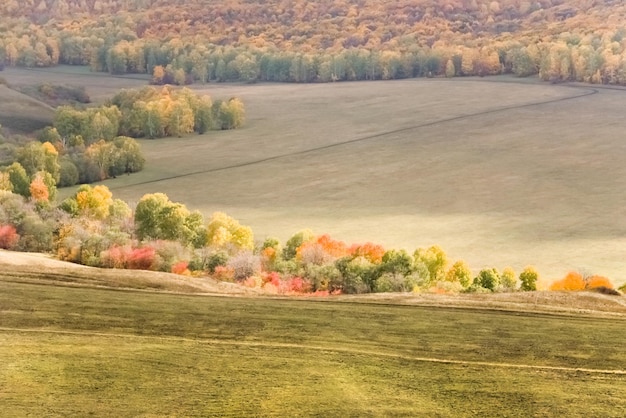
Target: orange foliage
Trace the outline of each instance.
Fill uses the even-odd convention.
[[[604,287],[612,289],[614,286],[608,278],[601,276],[595,275],[587,279],[583,278],[581,274],[573,272],[569,272],[562,280],[556,281],[550,286],[550,290],[562,290],[573,291],[598,288],[599,287]]]
[[[217,280],[222,281],[233,282],[234,280],[234,270],[232,267],[222,266],[216,266],[212,277]]]
[[[349,250],[345,243],[341,241],[334,240],[327,234],[319,236],[314,240],[305,242],[297,248],[296,253],[297,258],[301,259],[303,252],[309,248],[317,246],[323,250],[323,252],[334,258],[339,258],[344,257],[350,254]]]
[[[272,247],[266,247],[261,251],[261,255],[263,259],[268,261],[271,262],[275,261],[276,257],[276,249]]]
[[[558,281],[556,281],[550,286],[550,290],[556,291],[563,290],[571,291],[582,290],[586,289],[586,284],[581,274],[575,272],[571,272],[566,275],[566,277]]]
[[[175,274],[184,275],[189,275],[191,274],[189,269],[188,268],[188,262],[184,261],[180,261],[172,266],[171,272]]]
[[[41,176],[37,176],[31,183],[29,189],[32,198],[36,201],[40,202],[44,202],[49,200],[49,191]]]
[[[613,285],[609,279],[605,277],[601,276],[595,276],[596,275],[593,276],[587,280],[587,284],[586,285],[587,289],[592,289],[600,287],[604,287],[612,289]]]
[[[349,251],[352,256],[357,257],[363,257],[373,263],[377,264],[382,262],[382,258],[385,252],[385,250],[381,245],[375,244],[369,242],[364,244],[355,244],[350,247]]]

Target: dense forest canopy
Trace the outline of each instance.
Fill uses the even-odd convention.
[[[313,2],[290,0],[246,1],[226,0],[204,1],[136,0],[10,0],[0,4],[1,54],[7,64],[33,67],[66,64],[90,65],[93,70],[114,73],[152,73],[160,65],[175,78],[176,71],[185,71],[176,83],[236,80],[253,82],[258,80],[303,82],[363,79],[383,79],[429,76],[485,75],[509,72],[522,76],[538,74],[544,79],[553,81],[570,80],[616,84],[626,84],[625,31],[623,24],[626,5],[616,0],[500,0],[411,0],[382,2],[371,0],[324,0]]]

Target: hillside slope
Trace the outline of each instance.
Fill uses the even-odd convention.
[[[51,124],[54,114],[54,110],[46,104],[10,88],[5,85],[0,84],[0,125],[11,132],[16,133],[28,133],[42,128]]]
[[[9,64],[32,67],[55,65],[59,63],[90,65],[94,70],[114,73],[152,73],[157,65],[170,66],[170,77],[181,82],[217,80],[319,81],[400,78],[423,76],[483,75],[510,72],[520,75],[540,74],[546,80],[574,80],[610,84],[625,84],[624,43],[626,4],[612,0],[543,0],[537,1],[505,0],[408,0],[389,2],[369,0],[327,0],[316,2],[289,0],[250,1],[220,0],[215,1],[113,0],[106,2],[98,0],[48,0],[22,5],[13,0],[0,5],[0,25],[6,34],[0,45],[0,53]],[[176,78],[175,70],[185,71]]]
[[[0,250],[0,281],[51,286],[60,286],[135,290],[189,294],[207,294],[231,296],[263,296],[263,291],[207,278],[193,278],[165,273],[133,270],[99,269],[60,261],[43,254],[13,252]],[[348,295],[331,297],[332,300],[353,303],[407,305],[512,311],[610,317],[626,317],[626,300],[621,296],[609,296],[591,292],[515,292],[513,293],[479,294],[453,294],[445,295],[433,294],[393,293],[362,295]]]
[[[56,260],[47,255],[34,253],[23,253],[0,250],[0,280],[4,281],[59,286],[144,290],[175,293],[202,294],[255,295],[258,291],[229,283],[216,281],[208,278],[194,278],[166,273],[131,270],[99,269]]]

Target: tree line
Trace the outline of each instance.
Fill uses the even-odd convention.
[[[622,3],[603,4],[577,0],[564,5],[561,1],[543,0],[535,2],[474,0],[464,1],[404,0],[400,2],[355,1],[291,2],[288,6],[282,1],[254,2],[216,1],[209,6],[199,1],[172,3],[157,0],[95,2],[90,0],[78,2],[56,0],[15,6],[13,1],[0,5],[0,22],[3,26],[3,37],[0,41],[0,61],[19,66],[42,67],[60,64],[88,65],[94,70],[113,74],[144,73],[152,75],[155,83],[184,84],[213,81],[243,81],[318,82],[391,79],[427,76],[460,76],[510,73],[520,76],[538,75],[546,81],[580,81],[609,84],[626,84],[626,27],[615,17],[626,10]],[[46,15],[56,17],[51,23],[37,18]],[[106,9],[116,14],[102,13]]]
[[[148,86],[141,89],[122,90],[104,105],[85,108],[73,106],[61,106],[56,109],[52,125],[40,131],[35,141],[23,137],[15,138],[0,137],[0,179],[4,185],[0,189],[9,190],[26,197],[32,196],[31,184],[36,181],[41,190],[44,184],[49,195],[56,195],[56,188],[91,183],[142,170],[146,162],[136,138],[156,138],[170,136],[181,136],[195,131],[201,134],[209,130],[235,129],[243,124],[245,116],[244,104],[237,98],[212,101],[208,95],[200,96],[188,89],[174,89],[169,86],[158,88]]]
[[[156,270],[216,279],[264,289],[269,293],[290,294],[311,293],[321,295],[346,293],[397,292],[434,292],[438,293],[524,291],[536,290],[541,282],[537,271],[530,265],[518,274],[508,267],[503,269],[484,268],[474,273],[464,260],[451,260],[439,246],[420,248],[411,253],[404,250],[388,249],[373,243],[348,245],[325,234],[316,236],[311,230],[300,230],[282,244],[278,239],[269,237],[261,241],[255,241],[252,229],[224,213],[216,212],[207,220],[200,212],[189,210],[184,204],[172,201],[163,193],[145,194],[134,207],[114,197],[106,186],[81,186],[73,196],[57,203],[54,196],[38,190],[39,184],[32,181],[30,197],[25,197],[7,190],[0,190],[0,248],[28,251],[53,252],[59,259],[97,267]],[[577,273],[570,273],[564,278],[551,284],[552,290],[576,290],[595,289],[605,292],[615,292],[609,279],[599,276],[583,276]]]

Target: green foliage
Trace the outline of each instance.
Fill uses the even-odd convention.
[[[474,285],[491,291],[494,291],[499,287],[501,278],[498,272],[494,267],[490,269],[482,269],[474,279]]]
[[[174,90],[169,85],[159,89],[153,87],[131,90],[122,90],[112,98],[111,102],[121,110],[120,133],[131,136],[154,138],[166,136],[178,136],[195,131],[199,133],[204,133],[210,129],[232,129],[242,126],[244,114],[243,103],[237,99],[231,99],[222,107],[220,101],[213,104],[209,96],[200,96],[188,89]]]
[[[187,224],[187,219],[191,214],[183,204],[171,202],[165,193],[156,193],[154,194],[146,194],[139,201],[135,210],[135,226],[137,235],[140,240],[154,240],[158,239],[171,240],[180,240],[186,242],[190,242],[192,233]]]
[[[236,98],[232,98],[227,101],[216,101],[212,106],[213,117],[217,124],[217,129],[224,130],[236,129],[242,126],[244,121],[245,115],[244,106],[240,99]]]
[[[305,242],[313,240],[316,237],[310,229],[305,229],[298,232],[288,239],[283,250],[283,258],[286,260],[290,260],[296,258],[297,249]]]
[[[414,259],[404,250],[388,250],[383,256],[380,266],[380,271],[384,273],[390,273],[395,275],[408,276],[414,271]]]
[[[68,157],[61,158],[59,163],[60,167],[60,172],[59,187],[65,187],[72,186],[78,183],[79,179],[79,173],[78,169],[72,160]]]
[[[507,60],[510,62],[511,70],[517,77],[526,77],[532,75],[537,74],[537,68],[531,57],[525,49],[521,48],[516,48],[518,49],[514,49],[507,54]]]
[[[536,287],[539,275],[533,266],[528,266],[519,274],[520,288],[523,291],[534,291],[538,289]]]
[[[18,162],[15,162],[9,166],[6,171],[8,173],[10,182],[11,182],[13,192],[22,196],[26,197],[30,197],[30,192],[29,188],[30,184],[30,180],[24,167]]]
[[[517,279],[515,273],[513,269],[508,267],[503,270],[500,278],[501,280],[500,284],[503,289],[509,291],[515,290],[517,283]]]
[[[355,293],[363,293],[372,291],[374,286],[377,275],[377,267],[363,257],[358,257],[353,259],[350,257],[345,257],[336,261],[335,265],[341,276],[336,281],[329,284],[329,290],[333,291],[337,290],[341,290],[341,292],[350,294]]]
[[[471,271],[469,267],[465,261],[460,260],[455,262],[447,272],[445,280],[453,283],[458,282],[464,288],[468,287],[472,280]]]
[[[448,263],[448,258],[444,251],[438,246],[432,246],[427,249],[419,248],[421,249],[416,250],[413,257],[416,263],[423,263],[428,271],[428,280],[433,283],[444,279]]]
[[[209,256],[206,262],[206,265],[203,269],[208,271],[211,274],[215,272],[215,268],[219,266],[226,266],[229,259],[229,254],[224,251],[217,251]]]

